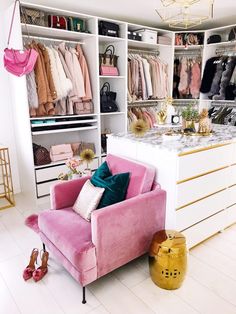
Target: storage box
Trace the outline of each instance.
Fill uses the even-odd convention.
[[[138,32],[141,36],[142,34],[142,41],[145,42],[155,44],[157,43],[157,38],[158,32],[156,31],[151,30],[147,29],[140,29],[142,30],[138,30]]]

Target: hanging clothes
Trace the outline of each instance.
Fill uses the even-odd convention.
[[[174,63],[174,76],[173,81],[174,79],[173,90],[173,98],[178,99],[198,99],[200,95],[201,75],[201,60],[199,56],[190,56],[186,55],[181,57],[176,57]]]
[[[168,65],[164,62],[157,56],[143,53],[139,52],[141,53],[129,54],[128,59],[128,98],[134,101],[138,100],[157,99],[163,99],[167,97],[169,92],[168,87]]]
[[[211,58],[207,60],[206,65],[204,70],[204,74],[202,82],[203,89],[201,88],[202,92],[206,93],[209,99],[218,100],[232,100],[236,99],[236,85],[232,82],[234,82],[234,77],[236,74],[235,66],[236,68],[236,57],[222,56]],[[212,77],[213,74],[213,79],[212,79],[210,88],[205,89],[206,81],[209,86],[209,81],[208,76]],[[213,73],[210,73],[210,68],[212,71]]]

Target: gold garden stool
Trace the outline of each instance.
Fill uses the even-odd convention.
[[[8,148],[0,145],[0,209],[3,209],[11,207],[15,205],[13,189],[12,179],[10,162]]]
[[[179,288],[181,285],[185,277],[187,264],[187,258],[186,241],[184,235],[178,232],[171,230],[161,230],[154,235],[150,248],[149,253],[149,268],[151,277],[154,283],[158,286],[162,288],[170,290]]]

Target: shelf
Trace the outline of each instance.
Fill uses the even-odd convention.
[[[52,38],[52,42],[54,38],[57,39],[68,41],[73,40],[73,41],[77,41],[95,37],[95,35],[94,34],[78,32],[71,31],[60,29],[46,27],[42,26],[34,25],[27,24],[27,29],[25,25],[26,24],[21,24],[23,35],[27,35],[29,31],[30,36],[36,36],[48,38]]]
[[[113,115],[121,115],[126,113],[122,111],[123,112],[115,112],[103,113],[99,114],[102,116]]]
[[[84,114],[82,115],[61,115],[47,116],[35,117],[31,117],[30,120],[42,120],[51,119],[49,120],[56,119],[71,118],[82,117],[86,117],[97,116],[97,114]]]
[[[172,46],[170,45],[157,44],[144,42],[142,41],[138,41],[129,39],[128,41],[128,45],[129,47],[140,48],[145,48],[154,49],[152,50],[156,49],[156,50],[161,47],[165,47],[172,48]]]
[[[111,79],[109,78],[114,79],[123,79],[126,77],[124,76],[105,76],[101,75],[98,77],[102,79],[103,78],[108,78]]]
[[[91,123],[96,123],[97,121],[97,119],[89,119],[87,120],[79,120],[69,121],[57,122],[47,123],[43,123],[31,124],[31,126],[32,128],[39,127],[51,126],[62,125],[76,124]]]
[[[47,167],[51,167],[65,164],[65,162],[66,162],[68,158],[66,159],[65,159],[58,161],[53,162],[52,160],[49,164],[48,164],[37,166],[35,164],[34,168],[35,170]],[[80,160],[81,160],[80,156],[79,155],[76,155],[72,157]],[[99,156],[95,156],[94,159],[97,159],[98,157]]]
[[[110,43],[114,42],[125,41],[125,39],[124,38],[116,37],[109,36],[99,35],[98,38],[99,38],[99,42],[106,43]]]
[[[97,129],[97,126],[90,126],[86,127],[71,128],[65,129],[52,130],[42,131],[38,131],[32,132],[32,135],[43,135],[57,133],[76,132],[74,131],[85,131],[90,130]]]
[[[236,40],[234,41],[221,42],[208,44],[207,43],[206,47],[215,46],[227,46],[236,45]]]

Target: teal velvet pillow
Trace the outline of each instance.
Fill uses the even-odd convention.
[[[107,162],[104,162],[96,171],[93,176],[92,175],[91,181],[94,186],[99,187],[105,188],[105,190],[98,206],[97,209],[111,205],[122,201],[125,199],[128,186],[130,178],[130,174],[128,172],[126,173],[122,173],[114,175],[110,172]]]

